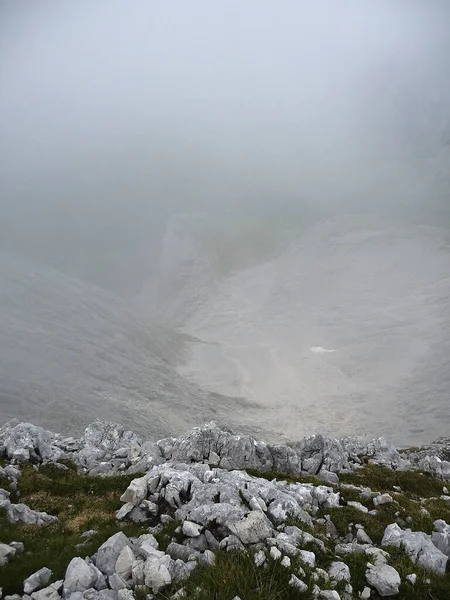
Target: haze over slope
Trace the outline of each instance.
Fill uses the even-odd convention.
[[[450,229],[450,9],[448,0],[315,0],[193,2],[98,0],[21,2],[1,0],[0,17],[0,420],[16,415],[64,431],[79,429],[95,416],[116,420],[150,434],[163,435],[214,417],[241,430],[263,428],[266,438],[296,437],[314,430],[392,435],[397,442],[434,438],[448,426],[450,261],[447,234]]]
[[[189,217],[183,233],[181,223],[177,218],[178,238],[185,242],[166,251],[161,264],[171,264],[173,283],[169,296],[161,299],[162,310],[174,314],[170,299],[173,290],[184,310],[183,330],[199,338],[203,343],[192,342],[188,360],[180,372],[207,389],[246,398],[261,405],[257,421],[272,438],[284,436],[295,438],[313,431],[323,431],[336,435],[353,434],[388,435],[399,443],[427,440],[447,432],[450,421],[448,407],[450,336],[450,237],[447,231],[432,227],[398,226],[370,216],[350,216],[319,222],[285,241],[285,248],[271,257],[263,256],[259,264],[212,276],[212,265],[217,264],[217,252],[224,252],[219,239],[214,251],[207,233],[215,227],[202,216],[194,229]],[[239,248],[245,261],[245,240],[240,240]],[[192,244],[188,245],[189,231],[193,233]],[[204,237],[198,229],[204,227]],[[176,313],[179,320],[181,305]]]
[[[61,431],[73,433],[80,430],[97,417],[118,422],[150,436],[168,435],[203,420],[217,418],[234,423],[233,415],[246,403],[216,395],[205,393],[176,374],[174,367],[181,356],[183,338],[141,319],[120,298],[93,286],[70,278],[53,270],[23,260],[9,253],[0,253],[0,422],[15,417]]]

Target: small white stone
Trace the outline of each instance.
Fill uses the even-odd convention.
[[[341,600],[341,597],[337,591],[333,590],[324,590],[319,593],[319,600]]]
[[[406,576],[406,580],[413,585],[415,585],[417,579],[417,575],[414,573]]]
[[[306,577],[306,573],[302,567],[300,565],[297,570],[297,575],[298,573],[299,577],[304,578]]]
[[[292,567],[291,566],[291,560],[288,556],[284,556],[280,563],[283,567],[288,568]]]
[[[344,580],[345,581],[351,581],[351,576],[349,568],[347,564],[341,561],[336,561],[331,564],[329,570],[329,574],[328,572],[330,578],[337,582]]]
[[[380,494],[380,495],[373,498],[373,503],[375,507],[391,503],[394,501],[393,499],[389,494],[385,493],[386,494]]]
[[[300,550],[299,553],[299,557],[301,561],[308,565],[314,568],[316,559],[314,552],[312,552],[304,550]]]
[[[282,554],[279,549],[274,546],[272,546],[270,550],[270,555],[273,560],[279,560],[282,556]]]
[[[356,537],[359,544],[371,544],[373,543],[371,539],[364,530],[365,529],[359,529],[358,528]]]
[[[182,530],[183,534],[188,537],[198,537],[200,534],[203,528],[202,526],[196,523],[189,521],[184,521],[183,523]]]
[[[347,504],[347,506],[349,506],[361,511],[362,512],[366,514],[369,512],[367,507],[366,507],[359,502],[353,501],[348,501]]]
[[[308,590],[308,586],[306,584],[293,574],[292,574],[288,584],[297,587],[301,592],[305,592]]]

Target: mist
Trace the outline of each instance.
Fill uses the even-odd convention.
[[[134,2],[102,1],[20,3],[4,0],[0,7],[0,244],[107,287],[134,292],[141,284],[159,251],[166,220],[176,212],[246,211],[255,216],[313,207],[322,213],[381,212],[407,218],[416,212],[424,223],[436,221],[447,208],[449,184],[450,112],[450,10],[446,2],[283,2],[276,6],[271,2]]]

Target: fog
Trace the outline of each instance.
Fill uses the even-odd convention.
[[[252,215],[311,205],[329,213],[363,211],[391,212],[406,218],[414,209],[425,223],[438,220],[448,198],[450,126],[450,10],[446,1],[300,2],[228,1],[223,3],[142,1],[125,4],[116,0],[19,2],[3,0],[0,5],[0,112],[1,244],[125,294],[138,290],[159,249],[167,217],[174,212],[246,210]]]
[[[419,443],[448,433],[450,414],[448,407],[450,335],[450,6],[445,0],[317,1],[155,1],[81,0],[74,2],[1,0],[0,5],[0,422],[15,417],[74,434],[98,416],[154,436],[173,434],[210,419],[280,442],[319,431],[336,436],[350,434],[387,435],[399,443]]]

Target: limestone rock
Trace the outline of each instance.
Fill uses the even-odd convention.
[[[202,526],[187,520],[183,522],[182,529],[184,535],[190,537],[195,537],[199,536],[203,528]]]
[[[26,505],[21,503],[17,504],[13,504],[8,500],[0,501],[0,507],[5,509],[8,520],[13,523],[21,522],[27,524],[42,525],[50,523],[54,523],[58,521],[57,517],[49,515],[45,512],[35,511],[31,509]]]
[[[252,511],[242,519],[229,527],[230,530],[240,539],[243,544],[254,544],[264,540],[271,536],[273,531],[272,525],[266,516],[262,512],[256,511]]]
[[[47,585],[50,580],[52,572],[49,568],[44,567],[30,576],[24,581],[24,585],[23,589],[25,594],[30,594],[35,591]]]
[[[118,591],[128,589],[128,583],[121,578],[117,573],[114,573],[108,577],[108,582],[110,589]]]
[[[276,561],[281,559],[282,555],[281,551],[275,546],[272,546],[269,553],[271,558]]]
[[[341,597],[337,591],[333,590],[324,590],[320,591],[319,596],[318,595],[319,600],[341,600]]]
[[[330,566],[328,573],[330,578],[337,582],[342,581],[351,581],[351,577],[349,568],[345,562],[339,561],[334,561]]]
[[[294,574],[292,574],[290,579],[289,581],[289,585],[294,586],[299,589],[300,592],[305,592],[308,590],[308,586]]]
[[[172,582],[172,578],[166,565],[160,563],[159,561],[150,558],[145,562],[144,569],[144,581],[145,585],[151,588],[154,593],[158,593],[162,589],[167,586]]]
[[[72,559],[67,568],[64,580],[64,597],[67,598],[75,592],[83,592],[93,587],[97,580],[97,575],[93,568],[89,565],[80,557],[76,557]]]
[[[364,530],[365,529],[358,529],[356,534],[356,538],[359,544],[367,544],[372,545],[373,543],[371,539]]]
[[[436,520],[434,523],[434,528],[435,530],[432,534],[431,538],[434,545],[445,555],[450,558],[450,525],[443,520]]]
[[[15,459],[20,462],[27,461],[31,461],[37,463],[44,461],[56,461],[64,456],[64,452],[55,445],[57,435],[29,423],[7,424],[0,428],[0,455],[2,446],[4,448],[4,452],[9,459]]]
[[[363,505],[359,502],[355,501],[348,501],[346,505],[354,508],[366,514],[369,512],[368,508]]]
[[[299,453],[301,457],[302,470],[314,475],[318,473],[321,469],[335,473],[349,467],[346,454],[340,442],[335,439],[327,438],[321,434],[317,434],[306,438],[300,442],[299,449]]]
[[[98,551],[96,559],[96,565],[99,570],[106,575],[113,575],[117,559],[124,547],[131,546],[131,542],[121,531],[112,536],[101,545]]]
[[[284,556],[281,561],[280,563],[283,567],[288,568],[292,567],[291,566],[291,560],[288,556]]]
[[[393,498],[388,494],[386,492],[385,494],[381,494],[373,498],[373,503],[375,507],[376,507],[394,502]]]
[[[266,556],[264,551],[263,550],[259,550],[256,554],[255,552],[254,560],[255,564],[257,567],[261,567],[266,561]]]
[[[136,558],[134,553],[128,545],[123,547],[118,556],[116,561],[114,570],[122,579],[126,581],[130,579],[132,574],[132,565]]]
[[[399,587],[401,583],[401,579],[399,573],[392,567],[388,565],[375,566],[368,563],[368,568],[365,575],[366,579],[370,586],[374,587],[382,597],[393,596],[399,594]]]
[[[316,556],[315,556],[314,552],[309,551],[305,550],[300,550],[298,554],[301,561],[306,564],[314,568],[316,560]]]
[[[134,479],[129,485],[127,489],[120,498],[121,502],[130,503],[134,506],[138,506],[147,496],[147,477],[146,476]]]
[[[413,532],[409,529],[403,531],[396,523],[387,526],[385,530],[381,545],[385,546],[388,545],[399,547],[403,545],[407,554],[410,556],[411,560],[421,566],[422,568],[431,570],[439,574],[445,574],[448,557],[444,554],[434,545],[430,536],[422,532]]]
[[[189,547],[175,542],[171,542],[167,548],[167,553],[175,560],[180,559],[186,562],[191,560],[195,560],[199,556],[198,552]]]
[[[32,600],[60,600],[60,592],[63,587],[63,580],[54,583],[49,586],[38,591],[33,592],[31,595]]]
[[[178,560],[172,561],[168,564],[168,569],[173,581],[182,581],[188,578],[192,572],[197,566],[197,561],[192,560],[185,562],[179,559]]]
[[[2,566],[8,563],[14,557],[16,553],[16,549],[6,544],[0,543],[0,566]]]

